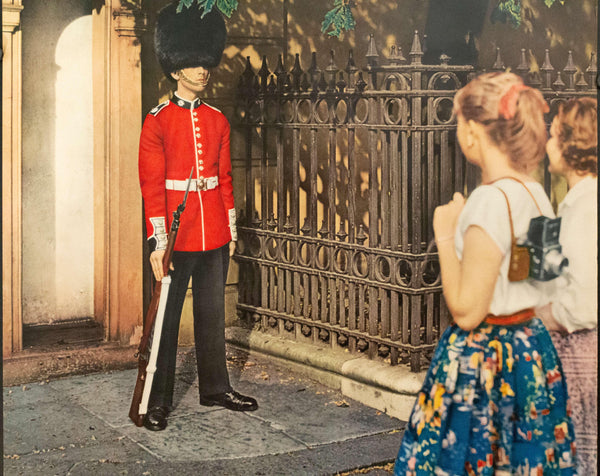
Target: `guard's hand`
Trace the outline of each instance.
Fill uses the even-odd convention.
[[[164,277],[163,266],[163,261],[165,250],[156,250],[151,253],[150,257],[150,261],[155,279],[159,281]],[[170,267],[172,271],[174,268],[171,262]]]
[[[433,227],[436,239],[443,239],[446,237],[453,236],[455,232],[459,216],[465,204],[465,199],[462,194],[457,192],[453,195],[453,199],[445,205],[436,207],[433,218]]]
[[[230,241],[229,246],[229,256],[232,257],[236,251],[237,241]]]

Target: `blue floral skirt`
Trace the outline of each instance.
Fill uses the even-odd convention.
[[[548,332],[539,319],[535,318],[525,323],[507,326],[492,325],[485,322],[472,331],[465,331],[454,325],[446,329],[440,340],[409,420],[393,471],[396,476],[419,475],[490,475],[499,474],[524,475],[576,475],[574,432],[571,420],[566,385],[560,361]]]

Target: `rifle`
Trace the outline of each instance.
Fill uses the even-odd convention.
[[[161,281],[156,282],[153,291],[152,299],[144,320],[144,332],[134,357],[138,359],[138,373],[129,414],[130,419],[138,426],[142,426],[144,417],[147,412],[147,406],[152,386],[153,378],[156,368],[156,364],[169,288],[171,280],[169,273],[174,247],[180,223],[180,216],[185,208],[194,167],[192,168],[183,201],[173,213],[173,218],[168,237],[167,244],[162,264],[164,276]],[[152,336],[152,344],[149,352],[148,345]]]

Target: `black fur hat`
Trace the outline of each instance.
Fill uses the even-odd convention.
[[[223,16],[214,8],[202,18],[203,10],[194,5],[189,8],[183,7],[182,12],[176,13],[177,3],[173,2],[163,8],[158,15],[154,37],[155,49],[160,64],[167,77],[171,73],[181,69],[201,66],[207,68],[215,67],[220,63],[226,40],[226,29]]]

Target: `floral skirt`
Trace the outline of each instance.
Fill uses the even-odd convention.
[[[598,403],[597,382],[598,363],[597,358],[598,350],[597,329],[592,330],[584,330],[566,335],[562,335],[557,332],[551,332],[551,336],[562,364],[568,388],[577,445],[578,473],[582,475],[593,476],[597,474],[597,419],[598,415],[597,410]]]
[[[574,432],[571,420],[566,386],[560,361],[548,332],[539,319],[535,318],[523,324],[500,326],[483,323],[475,330],[465,331],[454,325],[445,330],[440,340],[409,420],[393,471],[396,476],[415,475],[569,475],[576,474]]]

